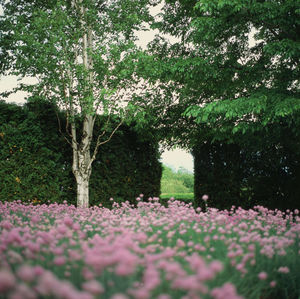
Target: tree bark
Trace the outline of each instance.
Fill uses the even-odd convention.
[[[73,167],[72,167],[74,175],[76,179],[77,185],[77,207],[82,207],[86,208],[89,207],[89,181],[92,169],[92,160],[90,154],[90,148],[91,142],[93,135],[93,131],[94,121],[92,116],[86,116],[84,120],[83,127],[83,133],[82,138],[80,144],[74,142],[73,151]]]
[[[76,177],[77,185],[77,207],[84,208],[88,208],[89,206],[89,177],[85,175],[80,175],[79,173]]]

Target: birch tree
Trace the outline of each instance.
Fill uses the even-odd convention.
[[[72,168],[77,184],[77,207],[89,207],[89,181],[92,170],[92,164],[96,157],[99,146],[109,141],[122,122],[127,113],[134,86],[137,80],[134,75],[135,66],[138,60],[138,50],[135,44],[135,32],[142,29],[145,24],[151,20],[149,8],[156,1],[145,0],[25,0],[12,1],[0,0],[3,12],[0,18],[0,75],[16,75],[20,78],[33,77],[37,79],[37,84],[33,85],[20,84],[14,91],[21,89],[27,91],[44,99],[55,102],[59,108],[66,110],[67,114],[67,124],[64,137],[73,149],[73,164]],[[98,113],[103,114],[106,120],[101,132],[94,132],[95,119]],[[95,146],[91,147],[93,137],[96,141]]]

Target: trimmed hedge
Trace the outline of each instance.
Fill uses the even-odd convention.
[[[198,205],[203,206],[202,197],[205,193],[209,195],[208,205],[221,209],[228,209],[233,205],[245,208],[251,208],[255,205],[262,205],[272,209],[291,209],[300,208],[300,141],[296,133],[283,123],[278,127],[270,127],[264,132],[256,132],[251,135],[249,134],[239,139],[239,143],[234,144],[230,144],[219,142],[203,142],[194,147],[193,153],[195,166],[194,167],[195,183],[194,188],[195,196],[195,200]]]
[[[72,173],[72,151],[70,146],[59,132],[57,117],[58,115],[63,129],[65,125],[64,112],[57,112],[53,105],[35,99],[22,106],[6,103],[0,100],[0,200],[18,200],[43,203],[52,202],[61,202],[65,200],[69,203],[76,204],[76,186],[75,179]],[[100,147],[97,158],[94,163],[90,183],[90,205],[96,205],[101,204],[105,206],[110,206],[109,198],[113,197],[118,201],[127,200],[134,202],[136,196],[142,193],[146,196],[160,196],[160,183],[162,168],[159,157],[158,143],[154,134],[148,127],[143,130],[136,130],[134,124],[129,125],[122,125],[109,142]],[[95,137],[101,128],[101,121],[100,116],[95,123]]]

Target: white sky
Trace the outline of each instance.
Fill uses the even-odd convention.
[[[177,171],[180,167],[184,167],[186,169],[191,172],[194,172],[194,167],[193,158],[191,154],[184,150],[180,149],[176,149],[168,151],[167,150],[162,154],[161,159],[162,163],[176,170]]]

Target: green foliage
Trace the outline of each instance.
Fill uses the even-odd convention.
[[[24,76],[39,76],[39,83],[32,89],[39,94],[57,101],[65,105],[71,100],[83,108],[94,110],[92,104],[100,101],[104,107],[108,99],[104,94],[109,93],[117,94],[117,90],[127,86],[131,78],[136,63],[131,55],[138,50],[134,43],[134,30],[142,29],[144,25],[152,19],[148,9],[156,1],[140,0],[102,1],[87,0],[83,1],[71,1],[67,0],[44,2],[36,0],[12,2],[11,3],[1,0],[0,3],[3,9],[3,13],[0,18],[1,38],[1,73],[10,72]],[[91,70],[85,69],[84,62],[77,57],[82,54],[83,35],[92,30],[94,38],[93,47],[89,49],[87,54],[93,62]],[[103,91],[92,96],[86,90],[90,90],[91,84],[99,91]],[[65,94],[66,88],[71,88],[72,94],[72,100]],[[88,78],[90,71],[96,79],[91,83]]]
[[[138,56],[142,53],[135,44],[135,32],[144,28],[147,23],[152,20],[149,9],[157,1],[147,0],[134,0],[102,1],[87,0],[83,1],[75,0],[52,1],[48,3],[36,0],[11,2],[0,0],[3,13],[0,17],[0,59],[1,65],[0,74],[5,75],[14,74],[21,78],[28,76],[38,78],[38,83],[32,85],[20,84],[14,92],[19,89],[28,91],[34,95],[45,98],[58,104],[71,114],[71,110],[79,112],[83,120],[85,115],[94,115],[97,107],[106,115],[119,113],[120,115],[124,114],[124,109],[119,107],[119,102],[124,100],[124,93],[131,89],[130,95],[133,96],[137,82],[134,76],[135,70],[138,63]],[[84,41],[86,36],[88,40],[88,49]],[[2,94],[7,96],[9,91]]]
[[[162,199],[166,199],[175,198],[177,200],[189,202],[193,201],[194,197],[194,193],[164,193],[159,197]]]
[[[300,195],[299,181],[300,177],[300,150],[299,135],[292,131],[288,122],[282,121],[280,125],[268,125],[264,131],[256,132],[252,134],[243,135],[238,138],[239,143],[229,143],[218,141],[201,142],[201,138],[199,138],[199,144],[195,147],[193,152],[195,164],[195,197],[197,204],[204,207],[204,203],[201,199],[204,194],[209,194],[208,205],[222,209],[228,209],[232,205],[241,206],[245,208],[251,208],[256,205],[262,205],[274,209],[291,209],[300,207],[299,199]]]
[[[222,208],[235,204],[249,207],[257,203],[276,208],[294,207],[298,205],[299,191],[297,180],[299,181],[299,147],[300,95],[299,91],[300,19],[299,1],[287,1],[199,0],[195,1],[177,0],[167,0],[164,4],[159,18],[152,24],[152,28],[158,29],[162,33],[177,38],[175,42],[170,43],[166,38],[159,36],[149,45],[148,50],[151,55],[153,72],[149,80],[157,80],[156,90],[147,99],[152,102],[157,119],[155,123],[168,145],[176,145],[195,150],[195,192],[198,202],[205,193],[211,196],[210,201],[212,205]]]
[[[194,193],[162,193],[160,196],[160,204],[161,204],[166,207],[168,206],[168,203],[171,198],[175,198],[174,199],[187,204],[191,203],[196,209],[196,207],[194,199]]]
[[[161,183],[161,191],[163,194],[168,193],[189,193],[193,192],[194,178],[193,174],[189,173],[188,171],[183,168],[181,168],[176,172],[172,170],[173,169],[164,165],[163,168]]]
[[[59,162],[63,156],[59,150],[54,151],[49,147],[49,143],[45,135],[46,131],[49,136],[53,132],[44,130],[38,125],[37,118],[27,107],[22,108],[13,104],[7,104],[1,101],[1,110],[4,114],[1,113],[0,138],[0,180],[1,200],[14,200],[47,202],[49,200],[58,202],[62,202],[66,197],[65,190],[61,189],[64,183],[66,187],[66,180],[63,165]],[[57,134],[58,142],[64,142]],[[47,116],[47,110],[45,106],[44,115]]]
[[[161,165],[159,161],[158,143],[153,134],[151,135],[148,128],[141,129],[137,132],[133,123],[132,126],[122,125],[112,138],[110,142],[100,147],[97,159],[94,164],[90,182],[91,188],[90,200],[91,204],[104,203],[109,204],[109,198],[112,197],[117,200],[128,200],[134,202],[136,197],[143,193],[145,198],[152,196],[158,196],[160,193],[160,182],[162,171]],[[98,123],[96,123],[95,131],[102,126]]]
[[[59,116],[61,127],[65,127],[65,116],[63,112],[57,111],[52,104],[46,103],[36,98],[31,100],[23,107],[0,101],[1,114],[0,119],[0,200],[15,200],[30,201],[46,203],[50,200],[52,202],[62,202],[66,200],[70,203],[76,204],[76,184],[72,172],[72,155],[71,148],[60,133],[57,118]],[[161,165],[159,161],[158,143],[154,134],[147,128],[137,133],[134,126],[123,125],[110,142],[101,147],[95,161],[90,183],[90,201],[91,205],[101,204],[107,206],[111,204],[108,198],[113,197],[119,200],[129,200],[133,202],[140,193],[144,194],[146,198],[150,196],[158,196],[160,192]],[[97,118],[95,129],[96,133],[102,128],[101,119]]]
[[[155,106],[156,123],[169,145],[176,143],[191,149],[197,141],[198,131],[204,128],[217,140],[230,140],[233,135],[240,132],[244,134],[262,130],[270,123],[280,123],[282,117],[287,117],[294,123],[299,121],[299,69],[300,47],[299,38],[300,14],[298,1],[245,1],[241,0],[233,1],[218,0],[214,1],[202,0],[197,1],[169,0],[164,3],[160,17],[151,25],[162,33],[177,38],[176,42],[170,43],[159,35],[149,46],[149,51],[152,55],[153,62],[151,66],[155,69],[158,93],[152,101]],[[152,75],[148,77],[154,80]]]

